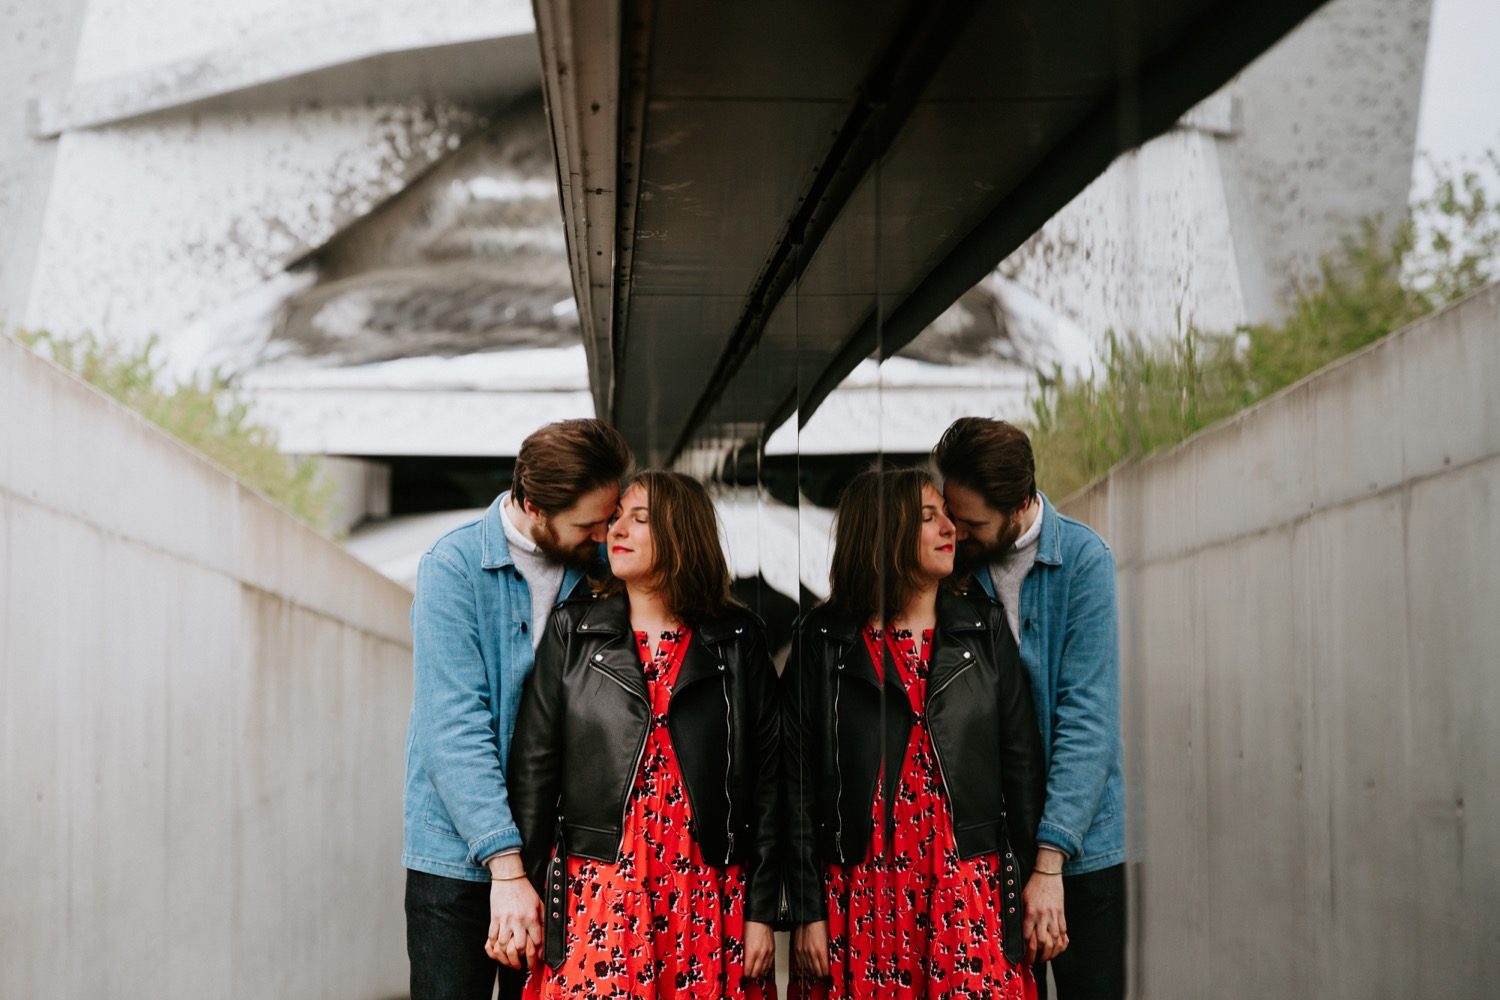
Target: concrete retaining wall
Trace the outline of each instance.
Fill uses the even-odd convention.
[[[1500,600],[1500,286],[1494,286],[1341,362],[1165,455],[1119,470],[1065,506],[1108,537],[1119,557],[1131,856],[1133,996],[1156,999],[1304,994],[1323,998],[1491,996],[1500,977]]]
[[[0,887],[0,997],[379,998],[404,994],[406,976],[399,854],[404,731],[410,693],[409,594],[132,414],[7,338],[0,338]]]

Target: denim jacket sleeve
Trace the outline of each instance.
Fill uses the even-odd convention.
[[[1045,804],[1037,835],[1038,842],[1056,846],[1073,859],[1081,854],[1084,838],[1098,810],[1119,750],[1120,705],[1115,567],[1113,555],[1102,540],[1095,539],[1078,553],[1076,567],[1071,567],[1062,650],[1056,677],[1053,725]]]
[[[520,836],[510,808],[492,709],[494,695],[481,650],[473,581],[462,566],[436,550],[424,555],[420,563],[412,616],[414,652],[414,690],[411,740],[415,763],[427,773],[458,834],[467,842],[472,860],[478,863],[500,851],[520,847]]]

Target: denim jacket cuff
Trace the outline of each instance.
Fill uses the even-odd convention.
[[[1037,842],[1056,845],[1063,850],[1070,860],[1076,860],[1081,853],[1083,839],[1081,835],[1044,819],[1039,825],[1036,835]]]
[[[470,856],[476,864],[482,865],[485,859],[504,851],[521,847],[521,838],[517,827],[509,826],[484,835],[469,842]]]

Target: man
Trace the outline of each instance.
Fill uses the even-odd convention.
[[[480,519],[444,535],[421,560],[411,617],[414,645],[414,692],[408,739],[403,862],[408,870],[405,900],[412,1000],[490,1000],[499,975],[502,997],[518,996],[523,978],[519,970],[539,955],[541,903],[521,867],[519,834],[510,809],[505,780],[507,757],[524,681],[532,669],[535,645],[553,608],[573,593],[597,558],[632,457],[623,437],[602,421],[566,420],[541,427],[524,441],[517,457],[511,490],[499,496]]]
[[[1119,709],[1118,644],[1114,559],[1106,543],[1086,525],[1061,515],[1036,488],[1031,443],[1023,431],[1003,421],[968,416],[953,423],[934,450],[934,460],[944,480],[945,499],[969,568],[982,591],[1003,606],[1030,678],[1047,767],[1046,798],[1039,828],[1037,865],[1023,892],[1027,944],[1036,950],[1039,994],[1046,999],[1045,961],[1049,960],[1060,1000],[1123,998],[1125,934],[1124,797]]]

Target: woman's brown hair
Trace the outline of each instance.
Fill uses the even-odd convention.
[[[684,625],[694,625],[717,617],[740,604],[731,593],[731,579],[719,536],[715,510],[709,494],[700,482],[684,474],[663,470],[644,470],[632,478],[626,489],[639,484],[647,495],[647,519],[656,555],[655,576],[666,607]],[[623,586],[618,580],[612,580],[606,590],[617,591]]]
[[[934,485],[931,477],[924,469],[871,470],[858,474],[845,490],[836,509],[835,540],[830,576],[830,604],[860,623],[890,619],[921,586],[919,558],[923,487]]]

